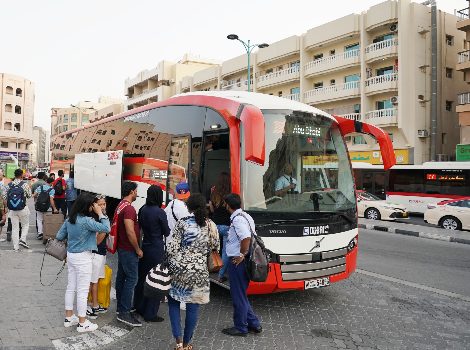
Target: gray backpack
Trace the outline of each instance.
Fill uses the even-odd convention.
[[[269,254],[266,250],[263,240],[254,232],[248,219],[242,212],[236,216],[243,216],[247,221],[251,232],[251,236],[250,247],[249,252],[246,258],[246,268],[247,274],[250,280],[254,282],[265,282],[268,276],[269,270],[269,260],[270,262]]]

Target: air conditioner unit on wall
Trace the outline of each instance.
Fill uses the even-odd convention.
[[[398,23],[394,23],[392,24],[391,24],[389,28],[391,32],[396,32],[398,29]]]
[[[397,105],[398,103],[398,96],[393,96],[390,98],[390,102],[394,105]]]
[[[428,131],[425,129],[419,129],[417,135],[418,133],[418,137],[420,138],[424,138],[428,137]]]

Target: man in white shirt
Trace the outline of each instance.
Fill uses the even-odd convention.
[[[293,167],[290,163],[286,163],[283,170],[283,175],[278,178],[275,182],[275,195],[280,197],[284,197],[288,193],[296,193],[297,182],[293,175]]]
[[[190,196],[189,186],[186,182],[182,182],[177,184],[175,192],[175,199],[169,202],[165,209],[166,214],[170,231],[172,231],[177,221],[181,219],[190,215],[190,214],[186,206],[185,202]],[[167,238],[167,243],[171,240],[172,232]]]

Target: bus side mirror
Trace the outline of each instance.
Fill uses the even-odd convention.
[[[263,166],[265,162],[265,123],[263,114],[257,107],[250,105],[244,105],[240,118],[243,126],[244,136],[245,160]]]

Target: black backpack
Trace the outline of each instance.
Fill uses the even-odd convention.
[[[63,179],[59,178],[54,185],[55,196],[56,195],[61,196],[64,192]]]
[[[42,184],[41,189],[41,191],[38,196],[35,205],[35,210],[41,212],[46,212],[49,210],[50,206],[50,196],[51,188],[50,188],[46,191],[44,191],[43,186]]]
[[[251,233],[251,237],[249,253],[246,257],[246,269],[249,279],[254,282],[265,282],[268,276],[269,270],[269,260],[270,262],[269,254],[266,250],[263,240],[254,232],[249,221],[246,216],[241,213],[236,216],[241,216],[247,221],[250,228]]]
[[[7,198],[7,208],[13,211],[19,211],[24,209],[26,205],[26,199],[25,192],[23,188],[24,181],[19,182],[21,183],[15,184],[12,182],[8,184],[9,188],[8,187]]]

